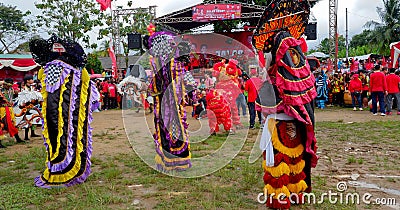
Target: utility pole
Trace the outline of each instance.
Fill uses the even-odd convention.
[[[346,60],[348,60],[349,53],[349,49],[348,36],[348,10],[346,7]]]
[[[333,59],[333,68],[335,72],[337,69],[337,64],[338,60],[337,55],[337,46],[338,42],[337,29],[337,0],[329,0],[329,55],[332,62]]]

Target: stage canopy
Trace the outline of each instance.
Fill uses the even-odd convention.
[[[264,10],[266,6],[263,6],[252,4],[241,3],[233,1],[216,0],[211,4],[207,3],[203,3],[180,10],[157,18],[155,20],[156,25],[160,25],[166,29],[180,34],[190,32],[191,30],[200,28],[209,25],[213,24],[215,22],[234,19],[241,19],[248,22],[253,23],[256,25]],[[227,4],[235,5],[239,4],[241,9],[239,15],[237,13],[230,17],[223,17],[219,16],[218,11],[227,10],[226,7]],[[196,14],[198,10],[204,9],[205,13],[209,6],[214,6],[216,5],[219,7],[214,10],[214,15],[204,15],[201,21]],[[237,9],[232,9],[227,11],[233,11]],[[211,8],[207,11],[213,11]]]
[[[18,71],[25,72],[33,70],[36,70],[40,68],[40,65],[35,62],[30,54],[26,55],[14,54],[1,54],[0,57],[0,70],[13,70]]]

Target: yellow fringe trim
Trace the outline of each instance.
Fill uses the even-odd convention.
[[[308,187],[305,181],[303,180],[302,180],[296,184],[288,184],[287,186],[288,190],[292,193],[298,194],[305,191],[307,188]]]
[[[266,162],[264,159],[263,163],[263,167],[264,171],[269,173],[270,174],[275,178],[281,177],[281,176],[285,174],[289,175],[290,173],[290,169],[288,165],[286,163],[282,162],[277,166],[272,167],[268,167],[266,166]]]
[[[44,73],[44,69],[43,67],[39,70],[38,74],[38,78],[41,82],[42,87],[41,92],[43,98],[42,109],[42,114],[44,122],[43,126],[43,130],[42,133],[45,139],[48,146],[48,151],[49,155],[46,156],[46,162],[49,162],[49,156],[51,155],[52,151],[52,146],[49,138],[48,131],[46,114],[47,106],[47,99],[48,95],[46,90],[46,86],[45,79],[46,75]]]
[[[67,182],[74,178],[80,170],[81,166],[81,157],[80,155],[83,150],[82,137],[83,139],[83,125],[86,118],[86,109],[85,105],[88,99],[88,90],[90,79],[89,75],[86,69],[83,68],[81,78],[82,83],[80,97],[80,103],[78,123],[77,142],[76,154],[76,158],[74,166],[67,172],[63,174],[56,175],[54,174],[50,175],[48,168],[44,171],[43,177],[51,183],[62,183]],[[85,169],[86,171],[86,166]]]
[[[185,169],[188,169],[189,168],[189,164],[178,166],[166,166],[164,162],[163,162],[161,157],[157,154],[155,158],[155,162],[158,164],[162,165],[163,168],[167,170]],[[182,160],[184,160],[187,158],[182,158]]]
[[[304,151],[304,146],[301,144],[294,148],[289,148],[283,145],[279,139],[278,132],[276,128],[277,123],[276,120],[271,118],[268,123],[268,128],[270,132],[272,135],[272,137],[271,137],[274,148],[280,152],[290,157],[291,158],[295,158],[300,156]]]
[[[268,195],[274,194],[273,197],[273,199],[280,199],[284,198],[281,196],[284,195],[288,198],[290,197],[290,193],[289,189],[285,186],[284,186],[281,188],[273,188],[271,185],[267,184],[264,188],[264,194],[270,196]]]
[[[300,174],[303,170],[305,166],[305,162],[306,161],[302,160],[300,162],[294,165],[290,164],[289,165],[290,173],[294,175]]]

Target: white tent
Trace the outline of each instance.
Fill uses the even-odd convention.
[[[312,57],[321,58],[327,58],[330,56],[328,55],[327,55],[322,52],[315,52],[308,55],[308,56]]]

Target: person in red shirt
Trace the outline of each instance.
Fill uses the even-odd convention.
[[[254,129],[256,113],[255,107],[255,103],[258,93],[259,88],[262,86],[262,80],[258,78],[257,70],[253,69],[252,70],[250,73],[251,78],[245,82],[245,91],[249,92],[248,93],[248,106],[250,117],[250,129]]]
[[[117,89],[115,83],[115,82],[112,78],[111,81],[109,85],[108,86],[108,91],[109,103],[109,107],[110,109],[114,109],[117,108]]]
[[[351,94],[352,100],[353,110],[355,111],[357,110],[356,105],[356,99],[357,101],[360,112],[361,111],[363,110],[362,105],[361,95],[362,87],[362,83],[360,79],[358,74],[354,74],[349,84],[349,90]]]
[[[387,86],[386,79],[384,73],[379,70],[381,70],[381,66],[380,65],[376,65],[374,69],[374,71],[370,76],[370,83],[369,90],[372,100],[372,111],[373,115],[377,115],[377,100],[379,100],[380,110],[381,116],[385,116],[385,99],[384,101],[385,95],[389,94],[388,93],[387,90]]]
[[[389,74],[386,77],[386,81],[388,88],[388,94],[386,97],[387,107],[386,105],[387,114],[390,115],[392,114],[393,99],[396,98],[397,104],[397,111],[398,109],[397,115],[400,115],[400,91],[399,87],[400,83],[400,78],[398,75],[394,74],[396,69],[392,68],[389,70]]]
[[[103,96],[103,110],[105,110],[109,109],[109,99],[108,88],[109,84],[107,79],[105,79],[101,84],[102,89],[101,90],[100,92]]]

